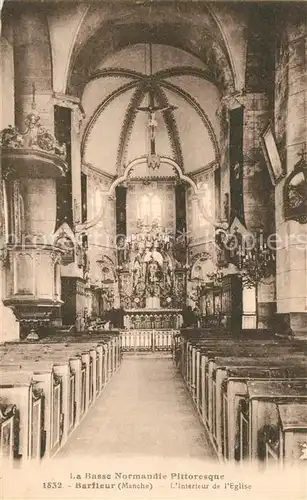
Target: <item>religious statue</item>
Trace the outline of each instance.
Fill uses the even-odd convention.
[[[158,297],[160,294],[161,271],[160,267],[157,261],[156,262],[152,256],[150,260],[147,264],[146,274],[145,278],[146,292],[147,292],[149,296],[153,297],[154,296]]]
[[[135,257],[133,268],[133,287],[134,293],[136,290],[142,274],[142,265],[141,260],[139,254]]]

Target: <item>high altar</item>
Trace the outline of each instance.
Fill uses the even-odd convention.
[[[173,239],[171,235],[157,225],[152,227],[143,227],[140,233],[128,236],[123,240],[118,253],[118,260],[119,292],[121,305],[125,311],[125,327],[130,328],[178,328],[181,324],[181,310],[185,302],[186,279],[186,270],[175,258],[173,250]]]

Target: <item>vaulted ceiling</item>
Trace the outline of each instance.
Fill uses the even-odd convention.
[[[157,114],[156,151],[159,155],[172,158],[187,174],[219,160],[219,123],[216,112],[220,101],[220,93],[208,66],[196,57],[180,49],[166,45],[154,44],[152,52],[152,75],[149,74],[148,44],[137,44],[129,46],[102,60],[95,69],[83,93],[82,102],[87,118],[84,124],[82,147],[83,161],[111,175],[119,175],[127,165],[136,158],[148,155],[148,118],[146,113],[140,112],[138,108],[148,106],[149,88],[153,90],[155,105],[163,107],[170,105],[177,106],[176,110],[168,110]]]
[[[137,109],[149,104],[149,93],[154,96],[155,105],[161,107],[172,105],[178,109],[157,113],[156,152],[175,161],[185,173],[189,174],[219,161],[219,143],[220,129],[217,113],[223,94],[233,92],[239,85],[244,47],[242,32],[244,21],[235,8],[220,8],[204,2],[195,3],[192,10],[188,2],[165,2],[139,1],[133,3],[123,2],[117,10],[113,4],[89,4],[88,8],[79,13],[79,19],[71,47],[66,73],[66,92],[81,99],[86,115],[82,133],[82,161],[113,176],[121,174],[126,165],[137,158],[148,155],[148,116]],[[151,78],[149,77],[147,49],[150,43],[153,48],[153,64]],[[55,28],[60,21],[50,17],[51,36],[56,44]],[[234,15],[236,19],[238,34],[230,30]],[[235,61],[229,40],[240,57]],[[56,58],[59,47],[53,51]]]

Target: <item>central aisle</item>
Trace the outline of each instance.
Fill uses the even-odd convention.
[[[170,358],[155,355],[133,356],[127,355],[124,359],[119,370],[66,444],[56,457],[66,458],[77,457],[86,453],[94,457],[113,455],[139,455],[204,459],[214,458],[215,456],[183,381]]]

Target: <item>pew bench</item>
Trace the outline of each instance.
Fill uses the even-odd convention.
[[[264,381],[277,380],[289,381],[287,380],[298,380],[307,381],[307,369],[300,370],[296,367],[269,367],[259,365],[254,367],[238,366],[228,367],[221,381],[220,388],[220,392],[217,385],[216,425],[216,437],[219,454],[220,453],[226,461],[235,459],[235,451],[236,429],[238,422],[239,408],[241,400],[247,397],[247,383],[254,380]]]
[[[279,403],[277,405],[279,421],[279,441],[274,443],[270,440],[266,440],[266,464],[267,468],[272,462],[272,458],[277,464],[282,466],[285,463],[293,465],[307,460],[307,403],[287,403],[289,404]]]
[[[257,381],[265,383],[274,381],[294,384],[307,383],[307,343],[284,339],[280,340],[273,336],[248,338],[241,336],[231,337],[224,332],[217,335],[211,332],[188,334],[186,330],[184,335],[180,335],[175,344],[179,360],[179,368],[202,420],[209,433],[212,442],[219,456],[227,461],[236,459],[241,460],[240,456],[245,454],[246,445],[250,454],[250,448],[243,439],[240,444],[237,431],[239,415],[242,423],[242,434],[249,432],[244,425],[245,412],[244,408],[249,402],[247,384]],[[291,392],[286,396],[287,404],[291,403]]]
[[[279,421],[278,404],[299,403],[307,403],[307,381],[303,380],[283,381],[272,380],[268,381],[251,381],[247,383],[247,397],[240,409],[239,418],[239,449],[240,447],[239,462],[248,459],[252,461],[258,460],[265,461],[266,457],[266,442],[270,441],[274,442],[279,434],[278,430]]]
[[[0,364],[0,370],[8,374],[15,371],[19,371],[32,377],[33,381],[37,383],[37,387],[43,391],[44,402],[43,423],[43,428],[41,452],[41,456],[49,457],[53,455],[57,449],[60,443],[61,421],[61,392],[62,394],[61,378],[55,374],[53,364],[45,362],[40,363],[34,362],[21,362],[22,363]]]
[[[16,410],[16,405],[5,402],[1,397],[0,400],[0,461],[12,462],[14,457],[14,435],[16,424],[15,420]]]
[[[42,446],[43,422],[42,423],[43,407],[44,402],[42,391],[29,373],[18,372],[12,371],[13,372],[1,373],[0,382],[0,398],[3,405],[16,405],[15,417],[14,442],[14,458],[26,461],[30,459],[35,460],[39,460],[41,456]]]
[[[39,459],[43,457],[52,457],[67,440],[72,431],[86,413],[119,366],[121,361],[120,340],[119,335],[109,332],[108,334],[83,337],[69,336],[64,343],[55,338],[43,339],[36,343],[22,342],[9,342],[0,346],[0,453],[10,459]],[[12,417],[6,408],[16,408]]]

